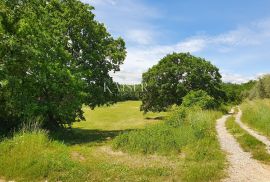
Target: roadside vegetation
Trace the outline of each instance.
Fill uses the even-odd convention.
[[[244,102],[241,106],[241,108],[243,112],[242,121],[250,126],[250,127],[255,129],[265,135],[269,137],[270,137],[270,101],[269,99],[266,99],[262,100],[258,100],[248,101]]]
[[[113,142],[113,148],[131,153],[152,154],[158,154],[168,156],[173,156],[178,155],[182,156],[182,166],[178,169],[182,172],[179,178],[185,181],[214,181],[224,177],[225,161],[225,156],[222,152],[216,137],[215,124],[216,119],[220,117],[223,113],[216,111],[209,111],[198,108],[186,108],[177,108],[165,122],[154,126],[150,126],[143,130],[136,130],[117,136]]]
[[[238,125],[235,121],[235,117],[234,116],[230,116],[232,117],[229,117],[226,123],[226,126],[228,130],[237,140],[240,144],[244,151],[249,152],[251,153],[253,158],[261,161],[265,163],[266,163],[270,164],[270,155],[267,151],[266,149],[266,145],[249,134]]]

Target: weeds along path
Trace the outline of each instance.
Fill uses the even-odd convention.
[[[241,107],[238,107],[239,111],[236,116],[236,123],[238,123],[240,127],[246,131],[252,136],[266,145],[266,148],[269,154],[270,154],[270,141],[267,137],[262,135],[250,128],[241,121],[242,112],[240,108]],[[270,179],[269,180],[270,182]]]
[[[229,116],[228,114],[217,120],[216,129],[218,134],[218,138],[221,145],[222,150],[224,150],[227,154],[227,158],[229,165],[228,174],[228,178],[227,178],[222,181],[227,182],[258,182],[256,181],[265,182],[269,182],[270,180],[270,167],[260,163],[257,161],[251,158],[251,154],[243,151],[240,146],[237,142],[236,140],[226,129],[225,123]]]

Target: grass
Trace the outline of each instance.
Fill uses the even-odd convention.
[[[229,117],[226,123],[226,126],[228,130],[237,140],[240,144],[244,151],[249,152],[251,153],[253,158],[259,160],[263,162],[268,163],[270,162],[270,154],[267,152],[265,144],[250,135],[244,130],[235,122],[235,118],[232,116],[230,117]]]
[[[8,179],[16,179],[16,181],[33,181],[31,180],[39,181],[44,179],[48,179],[54,181],[62,180],[66,181],[70,181],[74,180],[81,175],[82,171],[83,171],[78,163],[72,160],[67,147],[64,145],[56,141],[50,141],[46,131],[39,131],[20,133],[16,134],[13,138],[4,140],[0,144],[0,167],[1,175],[6,177]]]
[[[255,129],[265,135],[269,137],[270,137],[270,100],[268,99],[263,99],[265,100],[261,100],[247,101],[241,105],[241,108],[243,112],[243,116],[242,117],[243,122],[247,124],[251,127]]]
[[[144,126],[159,123],[166,113],[150,113],[146,115],[139,111],[140,102],[132,101],[128,101],[111,106],[98,108],[93,111],[85,108],[85,116],[87,121],[74,124],[72,130],[66,130],[54,133],[49,133],[42,130],[27,131],[18,133],[11,138],[6,138],[0,142],[0,176],[4,176],[6,180],[27,181],[89,181],[161,181],[174,179],[176,170],[177,162],[165,159],[160,162],[155,162],[161,160],[160,157],[149,158],[141,155],[131,155],[121,156],[109,150],[111,141],[116,136],[125,131],[137,128],[144,128]],[[170,164],[169,166],[163,166],[164,162]],[[108,150],[103,150],[103,148],[108,148]]]
[[[215,127],[215,119],[221,116],[221,113],[212,111],[200,111],[188,112],[185,116],[180,116],[176,113],[170,117],[165,113],[143,115],[138,109],[140,102],[129,101],[127,102],[122,102],[112,106],[98,108],[93,111],[85,108],[86,122],[75,123],[72,129],[63,131],[56,133],[49,133],[45,131],[36,129],[37,130],[17,133],[12,138],[7,138],[0,142],[0,176],[4,176],[7,180],[24,181],[95,181],[176,181],[182,180],[185,181],[217,181],[222,178],[224,174],[223,170],[225,161],[224,155],[221,151],[216,138]],[[156,146],[146,155],[142,152],[130,152],[122,148],[116,151],[110,147],[119,139],[113,140],[118,136],[120,137],[142,131],[144,139],[148,136],[151,141],[150,146],[155,142],[165,144],[162,146]],[[167,116],[166,124],[159,119]],[[164,140],[158,141],[163,136]],[[172,152],[168,152],[171,148]],[[154,135],[149,137],[149,134]]]
[[[132,129],[143,128],[147,125],[155,123],[160,121],[166,116],[166,112],[158,113],[149,113],[145,114],[139,111],[141,102],[139,101],[130,101],[126,102],[120,102],[111,106],[107,106],[99,107],[92,111],[89,107],[84,107],[84,109],[86,121],[74,123],[73,126],[75,128],[84,129],[107,130],[121,130]]]
[[[158,124],[154,126],[150,126],[143,130],[136,130],[117,136],[113,143],[113,148],[118,149],[132,153],[154,154],[171,155],[180,155],[184,156],[180,168],[181,174],[180,178],[185,181],[212,181],[220,179],[224,175],[223,170],[225,167],[225,157],[221,150],[216,137],[215,124],[216,119],[221,116],[221,112],[211,111],[204,111],[196,109],[195,110],[181,109],[175,111],[167,120],[165,123]]]

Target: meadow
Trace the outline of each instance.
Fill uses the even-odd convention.
[[[244,102],[241,106],[242,112],[243,110],[243,114],[242,118],[243,122],[250,126],[252,128],[256,130],[269,137],[270,137],[270,100],[268,99],[257,99],[259,100],[248,101]]]
[[[57,133],[52,133],[39,129],[32,130],[27,128],[19,133],[10,138],[3,139],[0,144],[0,176],[4,176],[6,180],[27,181],[121,181],[172,181],[181,179],[185,181],[217,181],[224,176],[225,162],[224,154],[221,151],[217,141],[214,127],[215,121],[221,114],[220,112],[199,110],[195,112],[187,112],[184,117],[179,111],[171,111],[171,113],[161,113],[157,114],[151,113],[145,115],[138,109],[140,102],[134,101],[128,101],[109,106],[101,107],[93,111],[85,108],[85,116],[87,121],[83,122],[75,123],[71,129],[67,131],[60,131]],[[172,141],[160,148],[153,148],[147,152],[140,152],[141,148],[138,144],[140,139],[151,143],[142,147],[153,147],[153,142],[163,144],[170,140]],[[126,143],[128,148],[116,145],[126,136],[134,137],[134,143]],[[146,135],[152,131],[157,131],[157,136]],[[128,149],[133,146],[137,149],[132,152]],[[139,137],[135,138],[138,133],[143,133]],[[187,137],[191,137],[186,141]]]

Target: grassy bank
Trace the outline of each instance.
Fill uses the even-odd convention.
[[[235,118],[233,116],[227,119],[226,126],[228,130],[237,140],[239,144],[240,144],[244,151],[249,152],[251,153],[253,158],[259,160],[263,162],[268,163],[270,162],[270,154],[268,153],[267,152],[265,144],[264,144],[252,136],[250,135],[244,130],[235,122]]]
[[[269,99],[265,99],[263,100],[247,101],[241,105],[241,108],[243,112],[242,121],[263,134],[269,137],[270,137],[270,101]]]
[[[220,147],[216,137],[215,124],[216,119],[221,116],[221,113],[213,111],[203,111],[199,109],[192,110],[186,109],[178,109],[163,123],[154,126],[150,126],[143,130],[137,130],[126,133],[119,136],[114,140],[113,145],[115,149],[119,149],[131,153],[155,154],[170,155],[179,155],[183,156],[182,163],[179,169],[181,173],[180,179],[187,181],[211,181],[220,179],[223,175],[224,164],[225,160],[224,155],[220,149]]]

